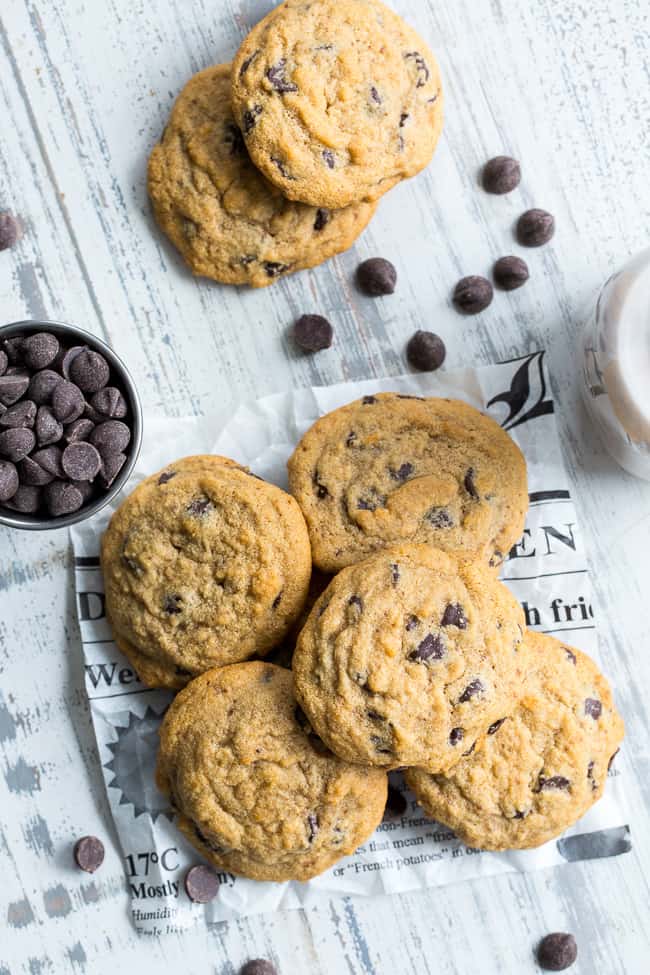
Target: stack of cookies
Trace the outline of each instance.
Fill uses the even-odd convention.
[[[429,816],[451,826],[468,845],[495,850],[537,846],[571,826],[600,796],[624,730],[606,681],[586,655],[550,637],[527,631],[522,610],[495,570],[522,532],[528,501],[525,460],[516,445],[495,422],[462,402],[378,393],[323,416],[302,438],[288,464],[291,496],[225,457],[187,457],[142,482],[114,515],[101,545],[107,608],[117,642],[147,685],[181,689],[162,723],[157,782],[177,813],[177,823],[192,844],[219,868],[263,880],[309,879],[351,852],[371,834],[382,818],[387,796],[387,771],[406,767],[406,781]],[[272,653],[292,669],[261,659]]]
[[[149,158],[148,186],[157,222],[195,273],[226,283],[262,287],[291,272],[317,265],[351,246],[373,215],[378,198],[400,181],[416,174],[430,161],[442,128],[442,94],[436,60],[418,34],[378,0],[286,0],[252,29],[231,64],[212,66],[195,75],[180,93],[162,137]]]

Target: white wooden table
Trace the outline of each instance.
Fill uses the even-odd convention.
[[[153,942],[138,940],[127,917],[121,863],[101,779],[84,691],[67,533],[0,532],[0,975],[77,972],[184,972],[232,975],[247,956],[271,956],[282,974],[533,973],[532,946],[548,930],[572,930],[580,943],[577,972],[637,975],[650,971],[648,699],[650,694],[650,487],[620,472],[595,440],[578,401],[576,347],[585,303],[614,266],[648,243],[650,223],[650,45],[648,0],[438,0],[396,0],[395,4],[429,40],[441,60],[447,100],[446,130],[431,168],[384,198],[374,221],[352,252],[256,293],[193,280],[154,228],[145,193],[145,162],[177,91],[194,71],[233,54],[243,34],[271,4],[259,0],[5,0],[0,4],[0,206],[22,214],[28,233],[16,249],[0,255],[0,321],[48,317],[79,323],[110,341],[131,365],[148,413],[203,414],[290,386],[403,372],[403,345],[416,327],[431,327],[446,339],[449,366],[485,363],[546,346],[560,407],[558,418],[591,563],[607,671],[615,682],[628,730],[625,755],[634,851],[627,856],[372,901],[337,901],[327,910],[272,915]],[[519,212],[533,204],[552,210],[558,221],[553,244],[528,254],[532,277],[525,289],[498,297],[483,315],[463,320],[450,308],[449,292],[461,274],[488,272],[495,257],[515,251],[511,227]],[[337,328],[334,347],[316,357],[302,359],[292,350],[285,331],[298,313],[323,312]],[[398,291],[389,300],[362,299],[350,284],[359,259],[386,255],[398,265]],[[490,197],[478,189],[477,172],[487,157],[506,151],[523,161],[522,188],[505,198]],[[71,841],[89,831],[106,837],[108,860],[93,880],[71,868]]]

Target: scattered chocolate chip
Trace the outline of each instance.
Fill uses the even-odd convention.
[[[318,232],[322,230],[330,220],[330,211],[323,208],[318,208],[316,214],[314,222],[314,231]]]
[[[214,899],[217,895],[219,887],[219,880],[216,873],[209,867],[205,865],[195,865],[189,869],[184,878],[184,884],[187,895],[193,902],[203,904],[208,903]]]
[[[528,815],[528,811],[524,811],[516,810],[513,816],[512,815],[512,819],[516,819],[518,820],[523,819]]]
[[[459,703],[465,703],[478,694],[479,694],[485,690],[484,686],[481,680],[477,678],[471,681],[466,687],[459,698]]]
[[[52,404],[52,410],[56,418],[63,423],[69,423],[81,416],[83,412],[85,403],[83,395],[80,389],[73,383],[69,381],[64,381],[55,386],[53,391],[51,400]]]
[[[50,369],[44,369],[34,374],[29,383],[27,392],[30,399],[38,405],[42,405],[50,402],[54,388],[63,381],[62,376]]]
[[[417,627],[420,622],[419,618],[416,615],[412,614],[408,617],[405,627],[406,631],[411,631]]]
[[[19,487],[19,479],[17,469],[11,461],[0,460],[0,502],[5,502],[14,496]]]
[[[286,68],[286,59],[283,58],[274,65],[268,68],[266,72],[266,76],[275,91],[282,94],[298,91],[298,86],[294,83],[287,80],[285,76]]]
[[[270,607],[274,610],[278,608],[281,602],[283,594],[283,591],[280,591],[276,597],[274,599]]]
[[[102,465],[98,476],[98,480],[101,486],[107,489],[111,486],[119,474],[127,459],[125,453],[106,453],[102,458]]]
[[[0,251],[8,249],[15,245],[22,235],[22,227],[19,221],[10,212],[2,212],[0,215]]]
[[[8,428],[25,427],[32,428],[34,425],[37,411],[36,404],[30,400],[22,400],[7,409],[0,417],[0,427]]]
[[[25,457],[19,464],[19,475],[21,483],[30,486],[43,486],[50,483],[55,478],[52,474],[44,468],[37,461],[30,457]]]
[[[366,295],[375,297],[392,294],[395,290],[397,275],[394,265],[389,261],[382,258],[370,258],[361,263],[358,267],[356,273],[356,281],[359,288]]]
[[[276,277],[290,269],[292,265],[279,262],[264,261],[264,266],[267,276],[272,277]]]
[[[426,520],[435,528],[446,528],[453,527],[453,521],[447,509],[443,507],[435,507],[430,509],[425,516]]]
[[[449,737],[449,743],[453,746],[458,745],[462,740],[464,736],[464,729],[461,727],[456,727],[451,730]]]
[[[370,94],[372,101],[377,104],[381,104],[382,100],[376,87],[371,85],[370,90]]]
[[[482,174],[482,184],[486,192],[501,195],[511,192],[521,181],[521,171],[519,163],[513,158],[505,156],[498,156],[489,160],[484,166]]]
[[[401,791],[390,784],[388,787],[386,804],[383,819],[393,819],[403,816],[407,809],[407,800]]]
[[[365,395],[362,399],[362,405],[369,405],[373,404],[377,402],[377,398],[372,395]]]
[[[158,479],[158,484],[161,485],[165,484],[176,476],[178,472],[176,471],[163,471]]]
[[[95,426],[92,420],[82,417],[65,426],[63,433],[63,437],[69,444],[87,441]]]
[[[89,436],[89,441],[103,456],[123,452],[130,442],[131,435],[129,427],[120,420],[108,420],[96,426]]]
[[[89,873],[93,873],[102,865],[104,858],[104,847],[102,842],[96,836],[86,836],[79,839],[75,845],[74,850],[74,860],[79,868]]]
[[[453,301],[457,309],[461,312],[468,315],[476,314],[488,307],[493,298],[493,286],[486,278],[476,275],[471,275],[463,278],[456,284],[453,294]]]
[[[503,718],[499,719],[492,723],[489,727],[487,731],[487,735],[492,735],[496,733],[503,724],[507,718]]]
[[[192,516],[200,517],[206,514],[213,509],[213,505],[209,498],[203,496],[194,499],[188,504],[186,509]]]
[[[5,505],[13,510],[27,514],[35,513],[41,508],[42,492],[40,487],[22,484],[20,484],[16,491],[10,499],[5,501]]]
[[[163,606],[164,612],[170,615],[177,615],[181,613],[183,608],[182,605],[182,596],[174,594],[175,595],[169,594],[164,597]]]
[[[573,965],[577,957],[577,946],[574,936],[568,933],[556,932],[547,935],[541,940],[537,948],[537,961],[541,968],[547,971],[562,971]]]
[[[36,444],[36,438],[32,430],[25,428],[11,428],[0,432],[0,455],[12,462],[18,462],[28,455],[33,449]]]
[[[306,352],[316,352],[330,347],[332,343],[333,330],[329,321],[321,315],[313,314],[304,314],[298,318],[293,327],[293,338],[295,343]]]
[[[47,508],[50,514],[54,517],[75,512],[83,505],[83,497],[81,493],[77,488],[65,481],[59,480],[55,480],[46,486],[44,494]]]
[[[259,53],[259,49],[257,49],[247,58],[242,62],[239,73],[240,79],[246,72]]]
[[[601,701],[597,699],[587,698],[584,703],[584,713],[595,720],[599,719],[602,713],[602,705]]]
[[[329,492],[326,486],[319,482],[315,476],[314,483],[315,487],[317,496],[319,499],[323,499],[328,496]]]
[[[286,179],[293,180],[294,178],[291,174],[287,168],[285,163],[279,158],[275,156],[270,156],[271,160],[276,166],[281,175]]]
[[[410,339],[406,348],[407,360],[413,367],[422,371],[433,371],[439,368],[445,360],[446,348],[442,339],[436,334],[429,331],[417,330]]]
[[[40,466],[42,470],[51,475],[50,480],[57,478],[63,478],[66,472],[62,468],[62,453],[59,447],[52,445],[43,448],[33,453],[29,459]]]
[[[453,604],[449,603],[445,609],[441,621],[441,626],[455,626],[461,629],[466,629],[468,621],[465,615],[463,607],[459,603]]]
[[[400,115],[399,126],[400,128],[404,126],[405,122],[407,121],[409,117],[409,113],[401,113]]]
[[[381,495],[374,487],[366,498],[359,498],[357,502],[357,509],[373,511],[386,506],[387,498],[385,495]]]
[[[29,376],[20,373],[12,374],[6,371],[4,375],[0,377],[0,403],[7,407],[11,406],[21,398],[29,387]]]
[[[322,150],[322,156],[326,164],[330,169],[334,169],[335,165],[335,157],[333,152],[328,149]]]
[[[404,58],[408,60],[412,59],[416,68],[416,89],[424,86],[429,78],[429,70],[425,61],[421,54],[416,51],[404,53]]]
[[[437,660],[442,658],[445,654],[445,645],[440,635],[428,633],[418,645],[416,649],[409,654],[409,659],[418,662],[423,662],[429,660]]]
[[[346,439],[345,443],[346,447],[351,447],[357,445],[357,436],[354,431],[350,431]]]
[[[39,406],[37,413],[35,427],[37,441],[39,446],[43,446],[58,442],[61,438],[63,434],[63,426],[54,415],[49,407],[45,406]]]
[[[391,580],[394,586],[399,582],[400,576],[400,572],[398,563],[391,563]]]
[[[76,481],[92,481],[96,476],[101,468],[102,460],[97,448],[89,443],[81,442],[73,442],[68,445],[63,452],[61,462],[63,470],[68,477]]]
[[[529,271],[528,266],[522,258],[512,255],[499,258],[495,263],[493,267],[493,276],[495,284],[502,290],[509,291],[514,290],[524,285],[529,277]]]
[[[374,746],[376,751],[382,754],[392,754],[392,748],[385,739],[383,739],[377,735],[371,735],[369,740]]]
[[[99,353],[90,349],[84,349],[69,363],[69,378],[83,393],[95,393],[107,384],[110,374],[110,368],[105,358]]]
[[[390,475],[394,480],[402,482],[408,479],[414,471],[413,464],[409,462],[405,462],[397,469],[389,468]]]
[[[463,757],[467,757],[471,755],[474,751],[476,746],[476,742],[475,740],[467,751],[463,752]]]
[[[262,106],[258,104],[253,106],[250,110],[245,111],[243,115],[243,131],[245,135],[249,134],[256,124],[257,117],[262,114]]]
[[[473,499],[477,500],[479,497],[475,482],[475,469],[470,467],[466,472],[463,484],[466,491]]]
[[[537,788],[533,791],[540,792],[547,789],[556,789],[564,791],[569,790],[570,784],[570,780],[563,776],[559,775],[548,777],[540,775],[538,779]]]
[[[239,975],[278,975],[277,970],[269,961],[262,959],[254,959],[247,962],[242,968]]]
[[[355,594],[349,598],[348,603],[351,606],[356,606],[361,612],[363,609],[363,601],[361,597]]]
[[[319,830],[318,818],[316,814],[310,813],[307,818],[309,834],[309,843],[313,842]]]
[[[106,386],[93,394],[90,400],[90,404],[95,411],[102,416],[114,419],[120,419],[126,416],[128,409],[126,401],[120,390],[115,387]]]
[[[551,214],[541,209],[534,208],[527,211],[519,217],[516,228],[517,239],[522,246],[535,247],[544,245],[553,237],[555,229],[555,220]]]
[[[490,558],[488,563],[490,567],[494,568],[499,566],[503,563],[505,556],[499,550],[495,550],[493,554]],[[487,495],[486,495],[486,497],[492,497]]]
[[[577,659],[575,653],[570,649],[566,647],[563,647],[568,661],[574,665],[577,663]]]

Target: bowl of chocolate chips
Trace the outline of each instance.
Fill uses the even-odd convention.
[[[130,476],[140,449],[142,433],[142,415],[138,392],[126,366],[110,347],[95,336],[75,326],[51,321],[24,321],[0,327],[0,524],[27,530],[47,530],[69,526],[95,514],[117,494]]]

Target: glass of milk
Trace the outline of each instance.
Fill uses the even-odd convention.
[[[650,248],[632,259],[609,279],[602,288],[583,335],[583,396],[588,410],[610,453],[623,468],[636,476],[650,480]]]

